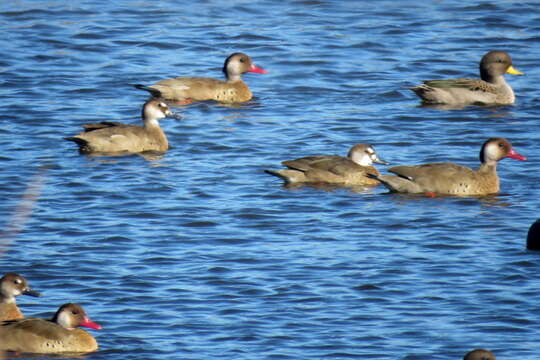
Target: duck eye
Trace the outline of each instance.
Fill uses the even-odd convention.
[[[243,63],[247,60],[246,59],[242,57],[242,59],[241,57],[239,61],[242,63]]]
[[[19,279],[15,279],[13,282],[16,284],[20,284],[23,282]]]

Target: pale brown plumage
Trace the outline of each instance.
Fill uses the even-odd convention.
[[[76,327],[83,326],[98,330],[102,327],[90,320],[80,305],[69,303],[61,306],[51,320],[30,318],[10,321],[5,321],[0,323],[0,351],[8,351],[34,353],[90,352],[95,351],[99,348],[97,342],[88,332]]]
[[[249,88],[240,76],[244,73],[251,72],[263,74],[268,71],[254,65],[250,57],[242,53],[233,53],[226,59],[223,67],[223,71],[226,77],[226,81],[219,80],[211,78],[197,77],[180,77],[162,80],[151,86],[146,86],[138,84],[134,87],[150,92],[153,96],[175,101],[198,101],[213,100],[224,103],[241,103],[251,100],[252,94]]]
[[[491,51],[484,55],[480,63],[480,71],[481,79],[473,79],[465,78],[442,80],[432,80],[424,81],[421,85],[410,88],[422,99],[423,103],[432,104],[460,105],[481,104],[496,104],[501,105],[514,103],[515,97],[513,90],[505,81],[504,74],[522,75],[522,73],[515,69],[512,65],[512,59],[505,51]]]
[[[21,275],[13,273],[6,273],[0,280],[0,321],[13,320],[25,318],[23,314],[17,306],[16,303],[15,297],[20,295],[41,296],[38,292],[34,291],[30,288],[26,279]]]
[[[129,125],[116,122],[105,122],[83,125],[85,131],[73,137],[69,137],[64,139],[76,142],[79,146],[80,152],[86,154],[96,153],[101,154],[132,153],[138,153],[148,151],[164,152],[168,150],[168,141],[166,136],[159,124],[159,119],[169,116],[174,116],[167,105],[160,99],[155,98],[146,102],[143,107],[142,112],[143,126]]]
[[[356,144],[350,150],[347,157],[335,155],[315,156],[311,156],[281,162],[289,169],[277,170],[264,170],[269,174],[280,177],[288,184],[297,183],[316,183],[337,184],[349,186],[375,185],[380,184],[378,180],[368,177],[367,174],[379,175],[379,172],[372,166],[372,162],[386,164],[388,163],[380,159],[371,145],[367,144]]]
[[[401,166],[393,167],[387,170],[397,175],[384,175],[376,176],[387,188],[394,192],[411,193],[429,193],[460,196],[480,196],[499,192],[499,180],[496,170],[497,162],[503,158],[508,157],[519,160],[526,160],[526,158],[515,151],[508,140],[501,138],[490,138],[484,143],[480,152],[480,158],[481,164],[477,171],[464,166],[452,163],[434,163],[411,166]]]

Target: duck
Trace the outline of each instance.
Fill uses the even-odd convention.
[[[371,144],[356,144],[350,148],[347,157],[336,155],[310,156],[281,162],[288,169],[276,170],[265,170],[265,172],[283,179],[286,184],[303,183],[313,183],[336,184],[348,186],[365,186],[376,185],[380,183],[377,179],[368,177],[367,174],[380,175],[376,168],[371,165],[374,163],[385,164],[389,163],[379,158],[374,148]]]
[[[153,85],[147,86],[140,84],[133,85],[137,88],[148,91],[152,96],[163,98],[170,101],[175,101],[179,104],[184,104],[196,101],[200,101],[213,100],[222,103],[242,103],[251,100],[253,95],[246,83],[241,78],[242,74],[249,72],[265,74],[269,71],[255,65],[249,56],[243,53],[236,52],[230,55],[226,59],[222,70],[226,77],[226,81],[203,77],[180,77],[162,80]]]
[[[398,166],[387,169],[396,175],[386,175],[374,176],[392,192],[407,193],[424,193],[432,195],[437,194],[459,196],[481,196],[498,193],[500,189],[500,182],[496,170],[498,161],[504,158],[510,158],[522,161],[528,159],[514,150],[510,142],[504,138],[490,138],[482,144],[480,152],[480,167],[476,170],[450,162],[443,162],[409,166]]]
[[[95,154],[138,153],[150,151],[161,152],[166,152],[169,147],[168,141],[166,136],[159,124],[159,120],[166,117],[174,117],[180,120],[180,116],[173,113],[162,99],[152,98],[143,105],[142,114],[143,126],[131,125],[124,124],[117,122],[103,122],[83,125],[84,131],[73,137],[66,137],[65,139],[76,143],[79,147],[80,154]]]
[[[508,52],[495,50],[487,53],[483,56],[480,62],[480,79],[463,78],[442,80],[432,80],[424,81],[423,84],[410,88],[415,94],[421,98],[424,104],[437,104],[455,106],[478,105],[507,105],[514,104],[515,100],[514,92],[510,85],[505,81],[504,74],[506,73],[514,75],[525,75],[521,72],[513,67],[512,60]]]
[[[15,297],[21,295],[27,295],[37,297],[41,296],[40,293],[31,289],[25,277],[15,273],[6,273],[0,280],[0,321],[15,320],[24,318],[23,314],[17,306],[16,303]]]
[[[496,357],[491,351],[483,349],[477,349],[475,350],[469,351],[469,352],[465,354],[463,360],[496,360]]]
[[[28,353],[39,353],[92,352],[98,349],[97,340],[86,331],[77,327],[82,326],[97,330],[103,329],[100,325],[92,321],[80,305],[73,303],[66,303],[59,308],[51,320],[32,318],[0,322],[0,351],[8,351]]]

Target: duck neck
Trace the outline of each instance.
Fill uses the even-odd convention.
[[[241,74],[226,74],[226,78],[227,82],[231,82],[242,81]]]
[[[483,163],[477,171],[477,173],[479,176],[480,180],[484,187],[488,188],[490,193],[495,193],[499,192],[500,188],[500,181],[496,171],[497,162],[493,162],[491,163]]]
[[[144,119],[144,127],[150,137],[151,138],[157,141],[160,146],[161,150],[159,151],[164,151],[168,149],[168,140],[163,130],[160,126],[157,118]]]
[[[499,85],[506,84],[505,78],[504,75],[498,75],[496,76],[490,75],[488,71],[480,71],[481,79],[487,82],[495,85]]]
[[[3,304],[15,303],[15,297],[11,295],[6,295],[2,293],[0,293],[0,304],[5,303]]]
[[[496,169],[497,165],[497,162],[495,161],[487,161],[483,163],[482,163],[477,171],[479,173],[487,175],[497,175]]]
[[[512,88],[506,81],[504,76],[502,75],[498,75],[500,76],[491,77],[487,77],[485,80],[483,76],[482,79],[487,82],[498,87],[499,89],[503,89],[504,92],[508,98],[509,102],[514,102],[515,98],[515,96],[514,92]]]
[[[161,130],[159,123],[159,120],[156,118],[143,118],[143,123],[145,128],[149,130],[155,129],[159,129]]]

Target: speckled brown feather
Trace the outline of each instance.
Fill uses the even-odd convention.
[[[66,329],[48,320],[40,319],[28,319],[4,322],[0,324],[0,350],[5,351],[10,351],[36,353],[80,352],[90,352],[95,351],[99,348],[96,341],[87,331],[80,329]]]
[[[431,192],[435,193],[462,196],[481,195],[495,193],[499,192],[499,179],[494,166],[484,164],[476,171],[461,165],[450,163],[433,163],[424,165],[408,166],[400,166],[389,168],[388,171],[405,178],[412,179],[417,187],[421,188],[419,192]]]
[[[5,321],[0,323],[0,351],[9,351],[29,353],[54,353],[77,352],[89,352],[98,350],[97,341],[87,332],[76,327],[81,326],[86,326],[98,329],[102,328],[98,325],[90,320],[81,306],[77,304],[67,303],[60,307],[51,320],[31,318],[11,321]]]
[[[239,103],[249,101],[252,97],[252,93],[249,88],[243,80],[229,81],[225,81],[209,78],[192,78],[181,77],[177,78],[162,80],[149,87],[158,90],[163,98],[170,100],[177,100],[190,99],[196,101],[200,101],[213,100],[225,103]]]
[[[484,142],[480,151],[480,158],[481,164],[477,171],[468,167],[452,163],[434,163],[410,166],[395,166],[387,170],[397,175],[382,175],[377,177],[388,189],[394,192],[411,193],[432,193],[459,196],[481,196],[499,192],[500,184],[496,169],[498,161],[506,157],[510,157],[519,160],[526,160],[526,158],[514,151],[509,141],[503,138],[491,138]]]
[[[247,85],[241,78],[242,74],[247,72],[266,73],[267,71],[254,65],[251,59],[248,55],[241,53],[232,53],[225,61],[223,67],[223,71],[226,77],[226,81],[203,77],[180,77],[162,80],[151,86],[146,86],[138,84],[134,87],[150,92],[152,96],[163,98],[167,100],[182,103],[197,101],[213,100],[223,103],[240,103],[248,101],[252,99],[252,93]]]

